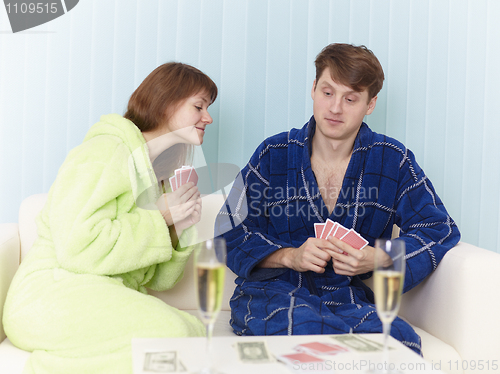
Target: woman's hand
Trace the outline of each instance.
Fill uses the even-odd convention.
[[[201,218],[201,214],[202,202],[201,197],[198,197],[195,204],[193,208],[191,209],[192,213],[182,220],[174,224],[176,230],[179,236],[182,232],[182,231],[199,222]]]
[[[168,227],[174,225],[180,225],[186,228],[193,224],[198,222],[201,214],[201,197],[197,187],[191,181],[181,186],[175,191],[164,194],[159,198],[156,204],[158,207]],[[194,222],[186,226],[185,225],[190,222]]]

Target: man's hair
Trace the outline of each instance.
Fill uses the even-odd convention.
[[[316,71],[316,84],[326,68],[329,68],[332,79],[338,83],[350,87],[357,92],[361,92],[366,89],[368,92],[370,100],[378,94],[382,87],[384,79],[384,75],[382,67],[379,61],[372,51],[364,46],[357,46],[350,44],[343,44],[335,43],[327,46],[318,54],[315,61]]]

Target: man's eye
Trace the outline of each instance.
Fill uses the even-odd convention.
[[[331,96],[331,93],[330,92],[326,92],[325,90],[324,94],[327,96]]]
[[[197,110],[202,110],[202,107],[196,106],[195,106]]]

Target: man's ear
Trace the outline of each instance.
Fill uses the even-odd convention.
[[[314,101],[314,94],[316,87],[316,79],[315,81],[314,79],[312,88],[311,92],[311,96]]]
[[[375,109],[376,103],[378,96],[374,96],[370,101],[368,105],[368,109],[367,110],[366,115],[370,115],[373,111]]]

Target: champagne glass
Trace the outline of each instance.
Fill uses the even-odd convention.
[[[397,315],[400,307],[405,271],[405,242],[400,239],[389,240],[385,239],[377,239],[375,243],[375,250],[374,287],[375,301],[377,313],[383,325],[384,342],[383,351],[384,362],[382,366],[384,370],[374,371],[377,373],[400,373],[399,371],[389,370],[387,361],[388,355],[388,348],[387,344],[392,322]]]
[[[226,257],[226,244],[224,238],[214,238],[201,243],[195,254],[195,284],[198,301],[198,308],[202,322],[205,324],[206,328],[207,341],[206,350],[209,361],[208,366],[202,369],[200,373],[207,374],[217,373],[211,366],[210,358],[211,354],[211,338],[215,321],[221,309],[224,285]]]

